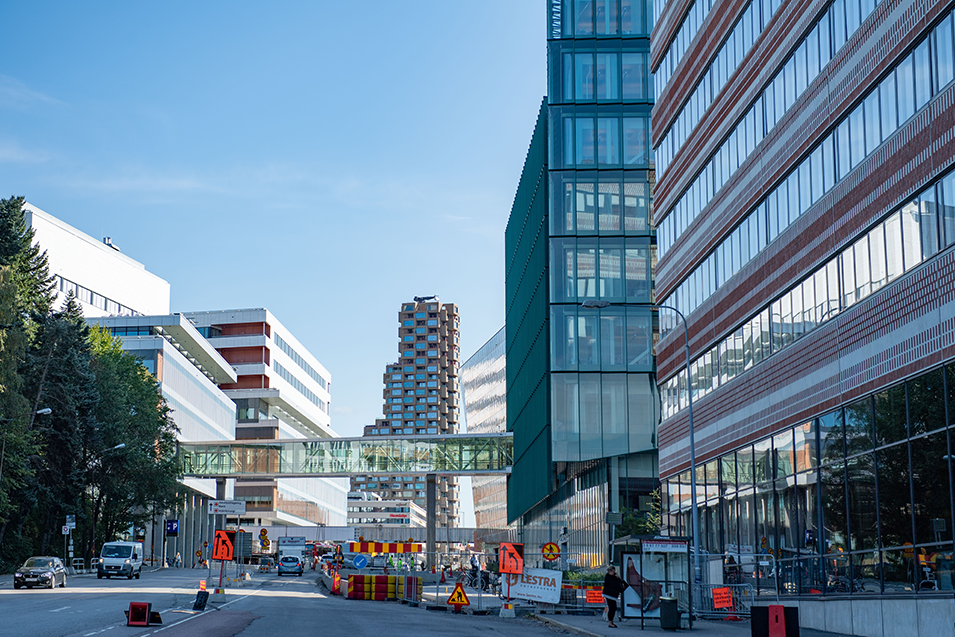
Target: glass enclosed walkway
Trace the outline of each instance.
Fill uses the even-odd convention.
[[[510,473],[513,462],[513,439],[511,433],[466,435],[298,439],[293,440],[212,442],[179,442],[179,455],[184,475],[203,478],[278,477],[348,477],[355,474],[405,474],[501,475]]]

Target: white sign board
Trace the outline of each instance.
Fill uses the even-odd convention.
[[[525,568],[521,575],[507,574],[503,576],[503,592],[505,597],[509,597],[554,604],[559,603],[562,580],[562,571]]]
[[[303,536],[281,536],[277,538],[279,546],[292,545],[304,545],[306,542],[306,538]]]
[[[246,500],[209,500],[209,515],[242,515],[246,514]]]
[[[685,541],[669,540],[643,540],[641,543],[642,549],[644,553],[654,552],[659,553],[686,553],[688,549],[688,543]]]

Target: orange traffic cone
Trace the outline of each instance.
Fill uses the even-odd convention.
[[[445,571],[446,570],[442,569],[440,581],[442,584],[446,583],[445,572]]]

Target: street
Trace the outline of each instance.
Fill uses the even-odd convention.
[[[8,577],[2,577],[0,593],[0,637],[44,637],[145,636],[159,633],[165,637],[181,636],[226,637],[273,637],[278,630],[287,635],[312,634],[352,636],[376,634],[386,630],[390,637],[416,636],[424,634],[488,635],[555,635],[555,629],[530,619],[504,619],[494,616],[457,615],[411,607],[395,602],[362,602],[327,595],[316,583],[316,573],[308,572],[302,577],[279,577],[273,573],[256,574],[249,588],[231,589],[224,604],[208,604],[206,613],[193,613],[192,609],[199,583],[209,572],[196,569],[165,569],[155,572],[144,572],[140,580],[98,580],[94,577],[71,577],[65,589],[14,590]],[[131,602],[150,602],[153,610],[161,613],[163,625],[145,628],[127,627],[124,612]]]

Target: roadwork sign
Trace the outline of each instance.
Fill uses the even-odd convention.
[[[462,582],[461,584],[459,581],[445,604],[455,606],[458,612],[462,606],[469,606],[470,602],[463,588]]]
[[[501,543],[499,559],[500,560],[499,569],[499,573],[514,574],[520,575],[523,571],[523,551],[524,545],[513,543]]]
[[[212,555],[212,559],[224,561],[233,561],[235,550],[235,531],[215,530],[214,541]]]

